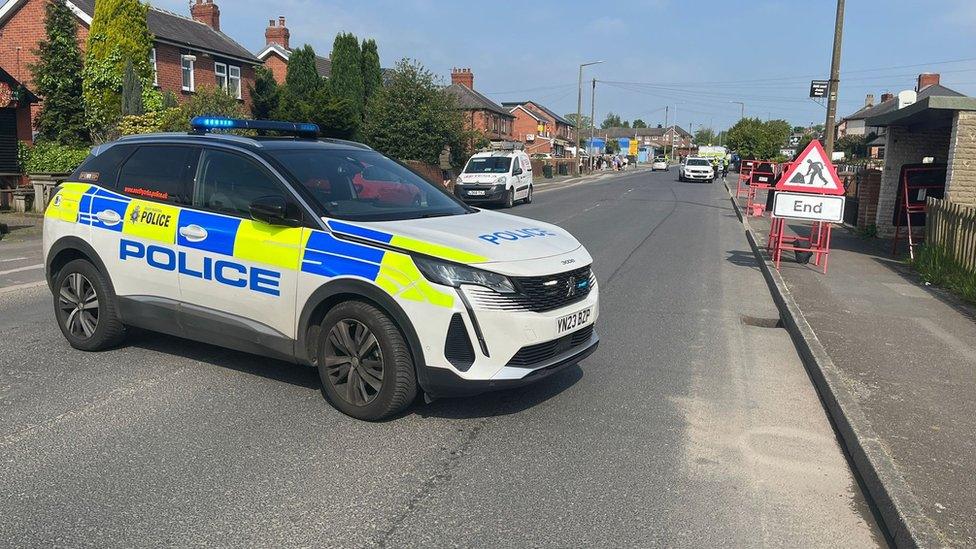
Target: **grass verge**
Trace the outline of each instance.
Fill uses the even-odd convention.
[[[969,303],[976,304],[976,273],[968,270],[955,260],[943,247],[937,246],[924,245],[919,247],[915,254],[915,259],[909,262],[922,277],[924,281],[946,289],[956,294]]]

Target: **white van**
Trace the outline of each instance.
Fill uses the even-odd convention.
[[[456,181],[455,194],[466,203],[480,203],[489,202],[511,207],[518,201],[531,204],[533,189],[533,171],[529,157],[523,150],[503,150],[477,153],[470,158]]]

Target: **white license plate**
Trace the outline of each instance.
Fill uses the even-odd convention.
[[[583,326],[590,322],[592,318],[592,307],[590,307],[566,316],[561,317],[556,320],[557,324],[557,334],[561,334]]]
[[[467,194],[471,196],[484,196],[487,192],[483,190],[469,190]]]

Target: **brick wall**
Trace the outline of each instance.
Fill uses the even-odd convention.
[[[879,235],[890,236],[894,234],[894,227],[892,223],[901,167],[905,164],[921,162],[924,157],[934,157],[936,163],[946,162],[949,155],[950,130],[943,128],[910,131],[906,128],[894,126],[888,129],[885,151],[885,163],[882,175],[876,215],[876,223]]]
[[[863,228],[876,224],[877,216],[879,194],[881,185],[881,181],[882,171],[873,169],[866,169],[859,174],[859,180],[857,186],[858,213],[857,226]]]
[[[950,138],[946,190],[946,198],[955,203],[971,206],[976,206],[976,112],[958,111],[954,116],[952,132]]]
[[[279,85],[284,84],[287,71],[287,61],[282,58],[276,53],[271,53],[264,63],[265,67],[271,71]]]

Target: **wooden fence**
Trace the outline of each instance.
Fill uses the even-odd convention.
[[[976,272],[976,208],[953,203],[949,201],[929,197],[927,201],[926,228],[926,243],[930,245],[937,245],[943,248],[959,263],[972,272]]]

